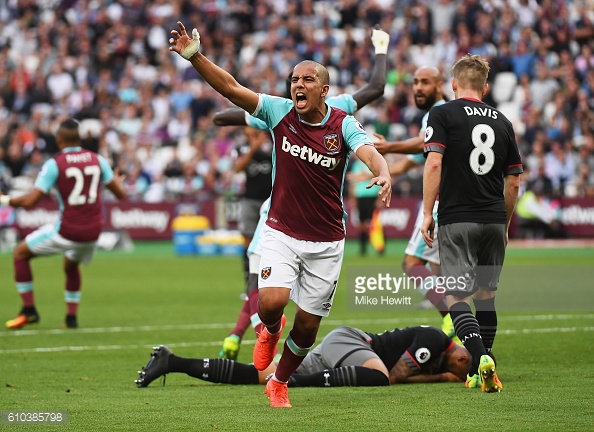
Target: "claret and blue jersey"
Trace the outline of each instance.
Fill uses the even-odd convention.
[[[345,214],[342,203],[342,195],[345,175],[350,153],[357,150],[361,145],[372,145],[363,128],[357,120],[342,110],[330,107],[324,119],[318,124],[310,124],[301,120],[289,99],[260,94],[258,105],[253,115],[267,124],[272,134],[274,144],[273,157],[273,186],[267,224],[272,227],[296,239],[310,241],[333,241],[342,240],[345,236]]]
[[[113,178],[114,174],[108,162],[101,156],[93,152],[77,147],[70,147],[65,149],[53,158],[46,161],[35,183],[35,187],[48,194],[52,188],[56,189],[59,206],[60,216],[56,226],[56,231],[66,239],[79,242],[88,242],[97,240],[103,227],[103,215],[101,209],[101,186],[110,182]]]

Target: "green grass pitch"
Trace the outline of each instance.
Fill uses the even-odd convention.
[[[241,306],[239,296],[243,289],[240,261],[238,257],[175,257],[171,243],[136,243],[134,252],[98,252],[90,266],[82,268],[83,284],[78,330],[62,330],[64,315],[62,257],[39,258],[33,261],[36,300],[41,323],[13,333],[0,328],[0,410],[69,411],[69,425],[53,426],[57,430],[96,431],[139,431],[156,430],[179,431],[316,431],[551,430],[592,430],[594,426],[594,295],[592,291],[594,249],[509,249],[498,295],[499,331],[494,347],[504,391],[494,395],[464,388],[463,384],[402,385],[383,388],[313,388],[289,390],[294,409],[271,409],[261,386],[232,386],[207,383],[181,374],[170,374],[164,387],[159,379],[143,390],[135,388],[136,371],[148,361],[152,346],[165,343],[177,354],[190,357],[215,357]],[[357,257],[357,244],[348,242],[338,294],[329,319],[323,319],[318,341],[334,327],[345,324],[377,332],[396,327],[423,324],[439,326],[440,318],[437,312],[411,309],[403,311],[354,311],[346,308],[346,267],[366,265],[393,265],[398,272],[406,242],[392,241],[384,256]],[[0,318],[3,322],[13,317],[21,305],[13,281],[12,256],[0,253]],[[254,341],[253,331],[248,330],[239,360],[249,363]],[[12,430],[31,429],[27,426],[0,425],[0,429]],[[295,309],[291,304],[286,311],[290,319]],[[421,299],[416,292],[413,304]]]

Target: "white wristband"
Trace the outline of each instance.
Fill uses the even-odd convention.
[[[181,56],[187,60],[188,60],[198,52],[200,44],[200,37],[197,29],[195,27],[192,32],[192,37],[193,41],[181,52]]]
[[[10,205],[10,201],[11,197],[8,195],[0,195],[0,205],[8,206]]]

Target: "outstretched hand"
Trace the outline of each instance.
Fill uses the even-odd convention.
[[[381,175],[371,179],[370,183],[366,186],[367,190],[375,185],[381,188],[378,194],[385,206],[389,208],[392,192],[392,188],[391,181],[390,177],[386,177]]]
[[[173,45],[169,47],[169,51],[175,51],[187,60],[191,60],[189,59],[198,52],[200,44],[200,37],[197,29],[195,27],[192,32],[192,39],[188,34],[185,27],[181,21],[176,22],[180,29],[180,33],[176,30],[172,30],[171,33],[174,36],[169,39],[169,43]]]

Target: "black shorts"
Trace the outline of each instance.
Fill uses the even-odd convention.
[[[477,291],[479,287],[496,291],[505,255],[506,239],[506,224],[455,223],[440,226],[437,232],[442,275],[445,279],[444,284],[446,295],[468,296]]]
[[[357,199],[357,204],[360,222],[367,222],[371,220],[376,207],[376,203],[377,197],[362,197]]]

